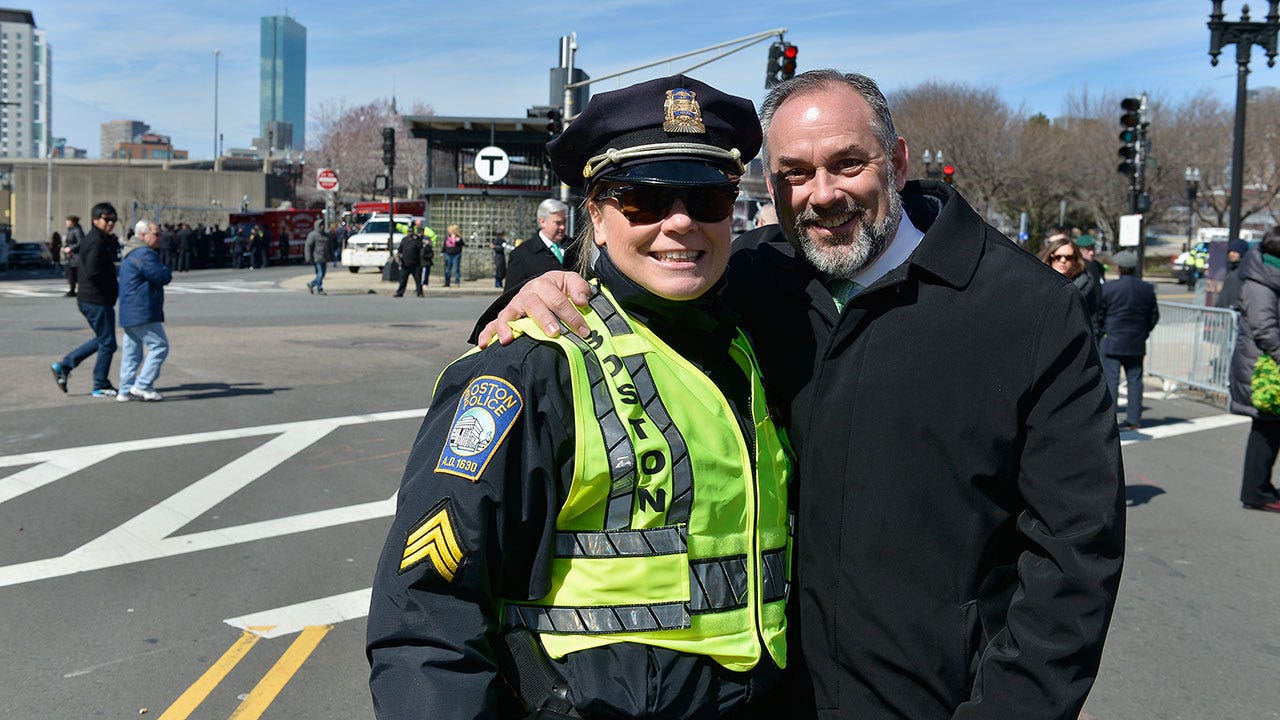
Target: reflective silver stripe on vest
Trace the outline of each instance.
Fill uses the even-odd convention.
[[[537,633],[584,634],[611,634],[682,629],[690,627],[689,614],[683,603],[664,603],[649,605],[590,607],[547,607],[507,604],[504,609],[504,623],[509,627],[527,627]]]
[[[690,613],[695,614],[721,611],[745,607],[747,598],[747,571],[745,555],[738,555],[690,562],[690,587],[691,595],[689,605]]]
[[[632,334],[632,330],[628,322],[597,287],[589,301],[589,305],[598,315],[612,334],[616,336]]]
[[[590,346],[572,331],[563,335],[572,341],[582,353],[586,366],[595,417],[600,427],[609,460],[611,485],[606,508],[605,529],[618,529],[631,527],[633,496],[636,483],[636,463],[634,449],[613,404],[599,359]]]
[[[687,445],[682,435],[671,419],[662,401],[643,356],[636,355],[625,358],[624,363],[630,374],[642,407],[663,436],[671,451],[672,499],[666,514],[666,521],[672,524],[687,523],[690,519],[694,485],[691,461]]]
[[[784,547],[762,553],[762,602],[767,603],[786,599],[788,594],[789,586],[786,576],[786,565],[787,551]]]
[[[685,528],[669,526],[636,530],[620,530],[601,532],[571,532],[563,531],[555,533],[555,556],[562,558],[637,557],[679,554],[687,551]]]

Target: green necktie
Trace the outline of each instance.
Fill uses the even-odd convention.
[[[828,282],[828,287],[832,295],[838,312],[842,312],[848,301],[857,294],[860,286],[855,282],[847,279],[839,278],[834,278]]]
[[[558,243],[551,243],[550,248],[553,253],[556,257],[558,261],[562,264],[564,260],[563,255],[563,251]]]

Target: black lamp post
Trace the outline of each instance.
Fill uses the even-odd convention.
[[[941,179],[944,160],[943,151],[939,150],[935,153],[926,148],[921,154],[921,158],[925,168],[926,179],[935,180]]]
[[[1274,67],[1277,54],[1277,33],[1280,29],[1280,0],[1269,0],[1269,11],[1264,22],[1250,21],[1248,4],[1242,7],[1241,21],[1229,22],[1223,20],[1222,0],[1212,0],[1213,8],[1208,25],[1211,32],[1210,47],[1211,65],[1216,66],[1223,46],[1235,44],[1237,49],[1237,89],[1232,159],[1231,190],[1229,209],[1229,239],[1238,238],[1242,220],[1241,214],[1244,158],[1244,141],[1247,95],[1247,82],[1252,45],[1257,44],[1264,48],[1268,58],[1268,67]]]
[[[1184,248],[1184,251],[1189,250],[1192,241],[1194,228],[1193,224],[1196,213],[1196,203],[1200,182],[1201,174],[1198,168],[1188,166],[1184,173],[1184,178],[1186,182],[1186,186],[1188,203],[1188,217],[1187,244]]]

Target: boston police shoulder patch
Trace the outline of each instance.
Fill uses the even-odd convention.
[[[495,376],[482,376],[473,380],[462,394],[448,435],[448,439],[436,467],[436,472],[451,474],[474,481],[478,480],[490,460],[514,424],[522,409],[523,402],[519,393],[509,381]]]
[[[454,528],[449,498],[445,498],[422,517],[407,533],[406,539],[398,574],[402,574],[425,562],[429,562],[440,577],[447,582],[452,582],[465,557],[465,549]]]

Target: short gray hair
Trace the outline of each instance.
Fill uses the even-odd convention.
[[[833,86],[845,85],[860,94],[869,105],[873,113],[872,130],[877,136],[887,156],[892,157],[898,135],[893,122],[887,100],[875,81],[869,77],[858,73],[841,73],[833,69],[823,69],[804,72],[773,87],[762,104],[760,112],[760,119],[765,142],[761,152],[766,174],[769,167],[769,152],[768,143],[770,126],[775,113],[783,102],[794,95],[815,93]]]
[[[155,222],[145,219],[135,222],[134,231],[135,235],[141,236],[149,232],[150,227],[157,224]]]
[[[567,217],[569,206],[565,203],[557,199],[549,198],[542,201],[537,208],[537,218],[541,220],[546,218],[553,214],[563,214]]]

